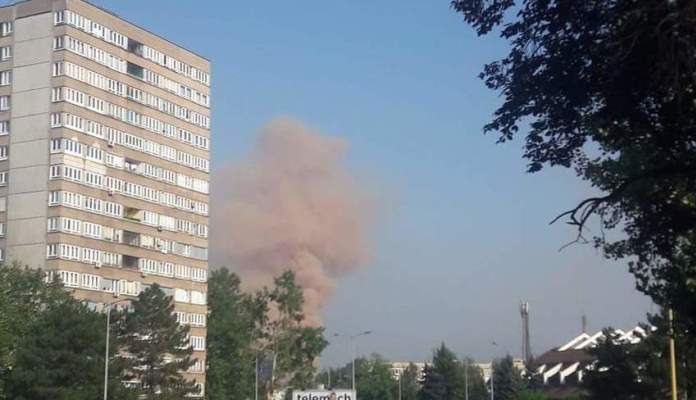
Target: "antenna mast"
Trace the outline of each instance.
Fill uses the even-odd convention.
[[[529,316],[529,302],[520,302],[520,313],[522,320],[522,328],[523,332],[522,341],[522,356],[524,360],[527,365],[532,362],[532,357],[530,341]]]

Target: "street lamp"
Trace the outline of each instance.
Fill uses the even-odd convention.
[[[105,303],[104,307],[107,316],[106,321],[106,335],[105,356],[104,377],[103,400],[108,400],[108,385],[109,363],[109,350],[110,328],[110,315],[111,307],[116,304],[121,302],[128,301],[132,301],[129,299],[120,299],[106,304]]]
[[[346,336],[350,339],[352,346],[352,390],[355,394],[356,392],[355,363],[357,348],[356,344],[355,339],[361,336],[369,335],[373,332],[369,330],[352,335],[342,335],[337,333],[333,335],[335,337]]]

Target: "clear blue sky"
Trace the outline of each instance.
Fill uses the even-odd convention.
[[[424,360],[442,340],[459,353],[482,359],[508,351],[516,356],[520,354],[521,332],[518,304],[523,298],[531,303],[532,347],[537,354],[578,334],[582,313],[588,316],[590,330],[610,325],[628,329],[650,311],[649,302],[633,290],[633,281],[623,265],[608,263],[591,247],[573,247],[559,253],[558,248],[572,238],[573,232],[564,225],[548,227],[548,220],[590,192],[569,173],[557,170],[526,176],[519,143],[496,145],[494,136],[483,136],[481,129],[499,101],[476,77],[483,63],[504,54],[505,44],[492,38],[478,39],[450,8],[448,0],[248,1],[94,0],[98,4],[213,60],[213,167],[244,157],[253,143],[256,129],[276,116],[293,116],[327,133],[343,136],[351,143],[349,161],[352,168],[379,185],[390,209],[375,235],[375,260],[368,268],[339,282],[338,292],[324,314],[328,333],[374,330],[374,334],[359,340],[359,353],[378,352],[392,360]],[[325,365],[348,361],[350,353],[348,342],[337,340],[328,348],[322,360]]]

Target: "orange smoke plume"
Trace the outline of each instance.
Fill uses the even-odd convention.
[[[373,209],[368,191],[347,171],[343,158],[347,149],[346,140],[325,136],[297,121],[286,119],[277,119],[265,126],[260,132],[256,146],[248,158],[238,163],[225,167],[214,176],[213,195],[216,202],[212,208],[211,248],[214,262],[218,265],[227,265],[240,274],[241,279],[252,289],[271,284],[272,279],[288,269],[295,271],[297,282],[304,289],[306,321],[311,324],[321,323],[320,313],[333,293],[337,278],[365,265],[370,255],[368,231]]]

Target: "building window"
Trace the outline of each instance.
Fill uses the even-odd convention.
[[[0,186],[6,186],[8,182],[8,172],[6,171],[4,172],[0,172]]]
[[[54,50],[64,49],[64,36],[57,36],[59,37],[54,37],[53,44],[53,46]]]
[[[13,32],[13,22],[11,21],[7,21],[5,22],[1,22],[0,25],[0,36],[8,36],[12,34]]]
[[[6,86],[11,84],[12,82],[12,72],[13,71],[10,70],[6,71],[1,71],[0,74],[0,86]]]
[[[10,96],[8,95],[4,95],[6,96],[0,96],[0,111],[6,111],[10,109]]]
[[[65,10],[62,10],[54,12],[54,25],[57,25],[65,23]]]
[[[8,135],[10,132],[10,121],[0,121],[0,136]]]
[[[7,145],[3,146],[0,146],[0,161],[5,160],[9,159],[8,158],[9,149]]]
[[[0,237],[5,237],[6,233],[6,225],[3,221],[3,223],[0,223]]]
[[[196,351],[204,351],[205,349],[205,337],[201,336],[190,336],[189,341],[190,344],[192,349]]]
[[[12,58],[12,47],[10,46],[5,46],[0,48],[0,61],[6,61]]]

